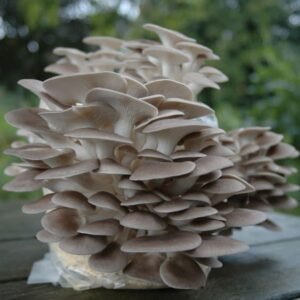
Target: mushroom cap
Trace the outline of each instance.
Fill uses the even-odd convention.
[[[163,219],[156,215],[152,213],[144,211],[132,211],[134,212],[129,212],[125,217],[121,219],[120,224],[125,227],[130,228],[141,230],[152,230],[150,231],[162,230],[166,228],[167,224]]]
[[[246,226],[255,225],[264,222],[267,218],[267,216],[263,212],[255,210],[249,209],[239,208],[237,208],[225,216],[226,218],[226,225],[229,227],[242,227]]]
[[[192,162],[187,161],[185,162],[170,162],[148,161],[144,161],[138,166],[130,177],[130,180],[136,181],[139,180],[146,180],[161,179],[179,176],[187,174],[193,171],[196,165]]]
[[[149,95],[157,95],[157,94],[165,96],[167,98],[178,98],[188,100],[192,100],[193,98],[193,94],[191,90],[184,84],[180,82],[174,80],[168,79],[159,79],[151,81],[150,81],[145,84],[145,85],[149,92]]]
[[[160,267],[163,261],[164,261],[164,257],[162,254],[158,253],[153,254],[147,253],[143,254],[138,254],[133,257],[132,261],[128,264],[123,272],[125,272],[123,273],[132,277],[139,278],[153,282],[162,283],[160,276]]]
[[[207,206],[205,207],[193,207],[189,208],[186,210],[181,212],[177,212],[169,215],[168,217],[172,220],[178,221],[191,220],[198,218],[201,218],[213,215],[219,212],[214,208],[212,207]]]
[[[48,210],[50,210],[56,208],[56,206],[51,200],[54,194],[55,193],[51,193],[44,196],[40,199],[38,201],[27,203],[22,206],[22,212],[26,214],[33,214],[45,212]]]
[[[64,251],[72,254],[79,255],[92,255],[97,253],[101,251],[107,246],[107,242],[105,237],[99,236],[91,236],[83,234],[79,234],[75,236],[67,239],[62,240],[59,244],[59,247]]]
[[[82,211],[93,211],[95,207],[88,203],[88,201],[86,197],[82,194],[78,192],[69,190],[71,191],[66,191],[55,193],[51,199],[51,200],[55,205],[64,207],[71,208]]]
[[[118,221],[113,219],[110,219],[106,220],[102,220],[82,225],[78,230],[79,233],[82,233],[90,235],[103,236],[113,236],[120,232],[121,228],[121,227]]]
[[[188,82],[194,83],[200,86],[201,87],[209,87],[217,89],[220,89],[219,85],[217,84],[212,80],[207,77],[203,74],[195,72],[191,72],[184,74],[183,79]]]
[[[56,236],[49,232],[43,229],[44,230],[41,230],[36,234],[36,238],[40,241],[46,243],[53,243],[61,241],[64,238],[57,236]]]
[[[155,212],[160,213],[171,213],[181,211],[186,209],[190,207],[190,203],[188,201],[180,200],[174,200],[170,201],[164,202],[163,203],[156,205],[153,209]]]
[[[23,172],[15,177],[10,181],[3,186],[2,189],[6,191],[21,192],[28,192],[40,189],[43,185],[43,181],[41,180],[37,180],[36,177],[37,176],[41,173],[41,170],[35,169],[30,169]]]
[[[121,250],[125,252],[135,253],[138,252],[144,253],[147,252],[151,253],[160,252],[176,252],[189,250],[194,249],[201,244],[201,237],[197,234],[189,232],[169,232],[161,235],[149,236],[145,236],[132,239],[127,241],[122,245]]]
[[[77,74],[56,76],[51,78],[44,81],[43,86],[47,93],[48,93],[58,101],[66,105],[73,105],[77,103],[83,103],[88,93],[91,89],[99,87],[108,89],[112,89],[116,91],[122,92],[126,92],[127,88],[127,84],[125,79],[121,76],[115,73],[111,72],[102,72],[98,73],[83,73]]]
[[[132,197],[122,202],[121,205],[124,206],[128,207],[129,206],[140,205],[144,205],[158,203],[162,201],[162,199],[156,195],[152,193],[148,192],[139,192]]]
[[[104,249],[104,250],[99,253],[98,253],[91,255],[88,261],[89,265],[92,269],[97,271],[99,272],[112,273],[122,271],[123,269],[127,264],[128,259],[126,254],[120,250],[120,245],[114,242],[110,244]]]
[[[204,286],[206,282],[206,278],[205,274],[197,263],[192,259],[183,254],[175,254],[175,255],[167,258],[162,264],[160,268],[160,274],[163,281],[166,285],[173,288],[182,289],[198,289],[203,286]]]
[[[120,205],[120,200],[112,194],[107,192],[98,192],[90,197],[88,200],[88,202],[98,207],[115,211],[120,212],[124,212],[125,210]]]
[[[219,220],[210,220],[204,219],[206,220],[195,220],[193,221],[189,224],[183,226],[182,229],[188,231],[200,233],[202,232],[213,231],[221,229],[225,227],[225,223]]]
[[[174,46],[178,43],[183,41],[194,42],[195,40],[184,35],[183,34],[173,30],[169,29],[153,24],[144,24],[143,27],[145,29],[156,33],[160,38],[163,44],[167,46]]]
[[[227,178],[220,178],[220,179],[214,182],[210,183],[204,187],[204,191],[214,194],[227,194],[243,192],[246,188],[246,186],[241,182],[235,179]]]
[[[101,160],[100,167],[97,173],[106,174],[125,175],[130,175],[131,173],[130,169],[129,169],[118,163],[112,159],[107,158]]]
[[[151,46],[143,50],[143,54],[147,56],[151,56],[156,58],[160,60],[164,60],[168,61],[173,64],[181,64],[189,61],[189,57],[181,51],[174,48],[158,45],[154,45],[156,46]]]
[[[41,223],[44,229],[53,234],[60,237],[70,237],[76,235],[77,231],[81,224],[81,220],[76,210],[68,208],[57,208],[45,214],[41,220]]]
[[[83,40],[83,42],[89,45],[94,45],[99,46],[103,49],[119,49],[121,46],[123,42],[121,39],[113,38],[115,37],[103,36],[88,36],[90,37],[85,37]]]
[[[96,159],[92,159],[88,160],[82,161],[81,162],[70,165],[58,167],[46,170],[35,177],[35,179],[39,180],[42,179],[57,179],[75,176],[78,175],[90,172],[98,168],[99,166],[99,161]]]
[[[228,237],[220,236],[209,236],[211,237],[207,237],[203,238],[202,244],[199,247],[192,251],[189,251],[188,254],[189,255],[193,257],[197,257],[201,258],[206,257],[214,257],[235,254],[241,252],[247,251],[250,247],[248,245],[242,242]]]
[[[168,156],[156,150],[150,149],[145,149],[141,151],[140,151],[137,156],[139,157],[146,158],[153,158],[159,160],[168,161],[172,161],[172,159]]]

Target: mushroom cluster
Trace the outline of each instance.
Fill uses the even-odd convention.
[[[288,176],[298,171],[293,167],[284,166],[280,161],[292,158],[298,157],[299,153],[292,145],[282,142],[283,136],[273,132],[267,127],[250,127],[248,128],[241,128],[228,133],[219,138],[223,145],[230,148],[234,154],[229,158],[233,161],[234,166],[226,170],[227,173],[233,174],[241,177],[252,185],[256,190],[245,197],[243,196],[232,197],[231,200],[236,203],[239,207],[251,208],[262,211],[267,212],[273,209],[290,209],[296,207],[298,202],[287,194],[291,192],[299,191],[299,186],[294,184],[287,183]],[[260,225],[272,230],[278,230],[279,226],[269,219]]]
[[[159,34],[162,44],[145,40],[125,42],[109,37],[89,37],[85,41],[90,44],[99,45],[102,49],[88,54],[75,49],[58,48],[54,51],[65,58],[46,69],[62,74],[43,81],[29,79],[20,81],[21,85],[37,95],[40,101],[39,108],[23,108],[8,113],[5,118],[27,141],[15,141],[5,154],[16,156],[23,161],[7,168],[6,174],[15,177],[3,187],[7,190],[19,192],[32,191],[43,188],[46,194],[37,201],[25,204],[22,211],[28,214],[44,214],[41,220],[42,229],[37,233],[37,240],[55,245],[65,253],[86,258],[90,269],[101,274],[117,274],[123,278],[132,278],[145,283],[147,288],[168,287],[180,289],[196,289],[204,286],[210,270],[222,266],[219,256],[234,254],[248,249],[248,245],[228,236],[233,229],[269,222],[262,206],[267,202],[291,206],[294,201],[284,198],[284,193],[297,187],[286,184],[286,176],[294,170],[276,165],[273,161],[287,156],[292,157],[298,153],[295,149],[280,142],[281,138],[265,129],[253,128],[226,133],[221,129],[210,124],[206,118],[214,116],[214,111],[203,103],[194,101],[201,89],[226,80],[225,76],[215,69],[203,66],[204,60],[218,58],[210,49],[197,44],[194,40],[171,30],[148,24],[144,27]]]
[[[220,58],[209,48],[199,44],[193,39],[175,31],[152,24],[145,24],[143,28],[158,35],[160,42],[146,39],[140,40],[125,41],[110,37],[88,37],[83,40],[86,44],[94,46],[101,49],[87,53],[76,49],[59,47],[53,50],[55,54],[63,57],[56,62],[46,67],[46,71],[61,75],[64,75],[81,72],[90,72],[111,71],[120,73],[142,82],[148,82],[157,79],[167,78],[181,82],[189,87],[193,93],[193,99],[196,100],[196,96],[205,88],[209,88],[220,89],[218,84],[228,80],[227,76],[216,68],[204,65],[207,60],[216,60]]]

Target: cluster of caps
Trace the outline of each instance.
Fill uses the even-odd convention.
[[[227,236],[235,228],[270,222],[261,207],[292,202],[285,197],[285,192],[296,188],[285,183],[286,176],[294,170],[276,165],[273,161],[280,158],[297,156],[297,150],[280,142],[281,138],[265,129],[244,129],[226,134],[222,129],[210,126],[203,118],[213,115],[214,111],[205,104],[195,101],[195,89],[182,78],[192,70],[198,74],[203,59],[216,57],[211,51],[180,34],[154,25],[145,26],[158,33],[164,45],[142,41],[126,42],[129,51],[118,70],[96,70],[86,73],[79,68],[94,67],[91,63],[97,56],[88,55],[89,59],[84,58],[84,63],[77,63],[81,56],[74,50],[66,50],[64,59],[51,67],[66,71],[71,70],[69,74],[53,77],[43,82],[36,80],[21,80],[20,84],[37,95],[41,103],[40,108],[24,108],[9,112],[6,116],[7,122],[19,129],[19,134],[27,137],[27,142],[17,141],[5,153],[19,157],[23,161],[7,168],[6,173],[15,178],[4,186],[6,190],[23,192],[45,188],[50,192],[38,201],[24,205],[23,211],[30,214],[45,213],[41,220],[42,230],[37,233],[37,239],[47,243],[57,243],[63,251],[76,255],[86,255],[90,266],[95,272],[118,273],[161,286],[183,289],[196,289],[205,285],[210,268],[220,268],[222,264],[217,257],[247,250],[246,244]],[[138,61],[147,58],[157,72],[148,80],[140,68],[133,69],[127,68],[131,51],[133,60]],[[89,43],[102,41],[100,55],[115,54],[114,42],[120,47],[120,42],[110,38],[88,38]],[[177,57],[190,57],[188,61],[175,62],[172,53]],[[182,76],[175,80],[165,71],[174,67],[172,74]],[[192,46],[205,54],[188,54]],[[169,67],[162,67],[165,62]]]
[[[227,76],[217,69],[209,66],[203,66],[207,60],[216,60],[220,58],[210,49],[199,44],[193,39],[175,31],[151,24],[146,24],[143,27],[159,36],[160,42],[145,39],[128,41],[110,37],[88,37],[83,40],[84,43],[95,46],[100,49],[88,53],[72,48],[67,48],[59,47],[53,50],[55,55],[64,56],[54,64],[48,66],[45,70],[56,74],[64,75],[81,72],[113,71],[130,77],[142,82],[148,82],[152,80],[166,78],[175,80],[186,84],[193,92],[195,96],[205,88],[209,88],[220,89],[218,84],[228,80]]]

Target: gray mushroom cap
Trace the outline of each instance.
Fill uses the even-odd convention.
[[[51,193],[44,196],[40,199],[38,201],[27,203],[22,206],[22,212],[28,214],[33,214],[40,213],[56,208],[56,206],[51,200],[54,194],[55,193]]]
[[[198,234],[187,232],[169,232],[164,234],[152,236],[146,236],[140,237],[133,239],[127,241],[122,245],[121,250],[125,252],[134,253],[138,252],[143,253],[147,252],[151,253],[160,252],[176,252],[189,250],[194,249],[201,244],[201,238]]]
[[[36,238],[40,241],[44,243],[55,243],[60,241],[64,238],[62,237],[56,236],[53,234],[43,229],[44,230],[40,230],[36,235]]]
[[[127,260],[127,255],[120,250],[120,245],[114,242],[110,244],[103,250],[100,253],[92,254],[88,261],[90,267],[95,270],[101,272],[112,273],[122,271],[123,269],[127,264],[128,258]]]
[[[264,222],[267,218],[267,216],[263,212],[255,210],[250,209],[238,208],[237,208],[233,210],[233,211],[226,215],[226,225],[229,227],[240,227],[254,225]]]
[[[103,236],[113,236],[120,232],[121,228],[121,227],[118,221],[113,219],[110,219],[106,220],[102,220],[82,225],[78,230],[79,233],[82,233],[90,235]]]
[[[129,212],[125,217],[121,219],[120,224],[125,227],[130,228],[142,230],[149,230],[153,231],[162,230],[166,228],[167,227],[167,223],[163,219],[156,215],[152,213],[143,211],[132,211],[134,212]]]
[[[177,254],[167,258],[162,264],[160,268],[160,274],[163,281],[167,286],[179,289],[198,289],[203,286],[204,286],[206,282],[206,278],[205,274],[200,267],[194,260],[187,256],[182,254]]]
[[[64,251],[72,254],[79,255],[90,255],[95,254],[101,251],[107,246],[107,242],[105,237],[99,236],[92,236],[83,234],[79,234],[75,236],[65,239],[59,243],[59,247]]]

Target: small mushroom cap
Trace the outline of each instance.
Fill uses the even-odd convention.
[[[154,45],[156,46],[151,46],[143,50],[143,54],[147,56],[151,56],[156,58],[160,60],[166,60],[172,62],[172,64],[181,64],[189,61],[189,57],[184,53],[181,51],[174,48],[167,47],[159,45]]]
[[[130,169],[127,168],[118,163],[112,159],[105,158],[107,159],[101,159],[100,167],[98,171],[98,173],[105,174],[125,175],[130,175],[131,173]]]
[[[190,151],[180,150],[181,151],[177,151],[171,155],[171,158],[174,160],[183,160],[199,158],[204,157],[207,155],[202,153]]]
[[[76,235],[77,231],[81,224],[81,220],[76,210],[67,208],[58,208],[49,212],[41,218],[41,223],[44,229],[53,234],[60,237],[68,237]]]
[[[164,261],[164,257],[163,255],[158,253],[152,254],[146,253],[148,254],[138,254],[134,256],[132,261],[127,266],[124,271],[124,274],[128,275],[132,277],[138,278],[146,280],[153,282],[162,283],[160,276],[160,267],[163,261]]]
[[[192,100],[193,98],[193,94],[192,92],[187,86],[180,82],[174,80],[168,79],[159,79],[151,81],[150,81],[145,84],[145,85],[149,92],[149,95],[158,95],[156,94],[162,95],[167,98],[179,98],[187,100]]]
[[[233,211],[226,215],[226,225],[229,227],[240,227],[254,225],[264,222],[267,218],[267,216],[263,212],[250,209],[237,208],[233,210]]]
[[[213,231],[221,229],[225,227],[225,223],[221,221],[217,220],[194,220],[196,221],[192,221],[190,224],[186,225],[183,226],[182,229],[183,230],[200,233],[200,232]]]
[[[8,112],[5,116],[5,120],[11,125],[17,128],[21,128],[24,130],[26,130],[34,132],[48,132],[49,128],[45,120],[43,120],[39,115],[39,113],[46,111],[40,108],[22,108],[20,109],[15,110]]]
[[[70,165],[53,168],[45,171],[36,176],[35,179],[40,180],[47,179],[57,179],[75,176],[78,175],[90,172],[98,168],[99,166],[99,161],[96,159],[92,159],[88,160],[82,161],[81,162]]]
[[[203,286],[204,286],[206,282],[206,278],[205,274],[197,263],[193,259],[182,254],[177,254],[167,258],[162,264],[160,270],[160,274],[163,281],[166,285],[173,288],[182,289],[198,289]]]
[[[143,205],[158,203],[162,201],[162,199],[156,195],[152,193],[146,192],[139,192],[132,197],[121,203],[122,206],[126,206]]]
[[[120,200],[112,194],[107,192],[99,192],[95,194],[88,199],[88,202],[98,207],[111,210],[118,211],[124,211],[124,210],[120,205]]]
[[[229,167],[233,165],[232,161],[226,158],[217,156],[205,156],[195,161],[196,167],[192,173],[191,172],[190,176],[198,176],[205,175],[214,171],[222,169]]]
[[[148,158],[152,158],[165,161],[171,161],[172,159],[168,156],[158,151],[151,149],[145,149],[140,152],[139,152],[137,156],[139,157]]]
[[[22,206],[22,212],[26,214],[35,214],[40,213],[56,208],[56,206],[51,200],[54,194],[55,193],[51,193],[44,196],[40,199],[38,201],[27,203]]]
[[[217,89],[220,89],[219,85],[217,84],[212,80],[208,78],[204,75],[200,73],[194,72],[190,72],[185,74],[184,73],[183,80],[189,82],[194,83],[200,86],[201,87],[209,87]]]
[[[288,144],[284,143],[277,144],[279,145],[274,146],[268,150],[268,156],[274,160],[279,160],[287,158],[294,158],[299,156],[299,152],[292,146]]]
[[[159,204],[153,208],[154,211],[158,213],[171,213],[181,211],[186,209],[190,207],[190,203],[188,201],[180,200],[174,200],[165,202]]]
[[[219,83],[228,81],[228,77],[223,73],[217,69],[209,66],[205,66],[200,69],[200,73],[201,73],[207,76],[207,77],[215,82]]]
[[[79,255],[90,255],[95,254],[101,251],[107,246],[107,242],[105,237],[99,236],[96,237],[83,234],[77,234],[79,235],[66,239],[65,239],[59,243],[59,247],[64,251],[72,254]]]
[[[119,49],[121,46],[123,42],[121,39],[119,39],[107,36],[88,36],[90,37],[85,37],[83,40],[83,42],[89,45],[93,45],[100,46],[102,50],[103,49]]]
[[[147,97],[148,93],[148,91],[146,87],[143,84],[136,80],[127,76],[124,76],[127,82],[127,94],[131,95],[130,96],[138,98]]]
[[[241,192],[245,190],[246,186],[241,182],[235,179],[225,178],[221,178],[216,181],[212,183],[210,183],[204,187],[204,191],[214,194],[228,194]]]
[[[208,257],[214,257],[234,254],[237,253],[246,251],[250,248],[249,247],[248,245],[240,241],[235,240],[231,238],[222,236],[210,236],[212,237],[207,237],[203,238],[203,242],[202,243],[199,247],[194,250],[189,252],[188,255],[192,256],[193,257],[201,257],[199,258]]]
[[[125,252],[135,253],[138,252],[144,253],[147,252],[151,253],[160,252],[174,252],[185,251],[197,248],[201,243],[201,237],[197,234],[189,232],[170,232],[161,235],[151,236],[145,236],[132,239],[127,241],[122,245],[121,250]]]
[[[144,161],[139,165],[130,177],[130,180],[136,181],[139,180],[147,180],[160,179],[174,177],[184,175],[192,172],[196,165],[192,162],[187,161],[185,162],[170,162]]]
[[[108,236],[112,236],[117,234],[121,230],[121,226],[120,226],[118,221],[113,219],[109,219],[107,220],[102,220],[82,225],[78,230],[79,233],[82,233],[90,235]]]
[[[41,173],[41,170],[31,169],[28,170],[23,172],[15,177],[10,181],[3,186],[3,190],[7,191],[20,192],[28,192],[40,189],[43,185],[43,181],[41,180],[37,180],[36,177],[37,176]]]
[[[198,192],[187,192],[189,193],[185,193],[182,197],[182,199],[187,200],[195,201],[199,201],[201,203],[210,205],[211,203],[210,199],[209,198],[206,194]]]
[[[191,54],[196,57],[199,55],[204,54],[208,55],[212,54],[212,50],[209,48],[205,46],[187,41],[183,41],[176,44],[176,46],[177,48],[185,51]]]
[[[150,231],[162,230],[166,228],[167,224],[163,219],[156,215],[152,213],[144,211],[134,211],[129,213],[125,216],[125,217],[121,219],[120,224],[125,227],[130,228],[142,230],[152,230]]]
[[[55,204],[59,206],[76,209],[76,210],[85,211],[93,211],[94,207],[90,204],[88,202],[87,198],[82,194],[78,192],[74,191],[62,191],[64,192],[59,192],[54,195],[51,199],[51,201]]]
[[[83,103],[86,96],[91,89],[99,87],[110,89],[121,92],[126,92],[127,88],[126,80],[119,75],[115,73],[111,72],[103,72],[99,73],[84,73],[69,75],[56,76],[44,81],[43,86],[47,92],[54,98],[58,101],[66,105],[73,105],[77,103]]]
[[[121,251],[120,252],[120,247],[117,243],[113,242],[114,243],[109,244],[104,250],[99,253],[94,254],[89,258],[88,262],[90,267],[95,270],[99,272],[113,273],[116,272],[122,271],[123,269],[127,264],[128,258],[127,260],[127,255]]]
[[[208,267],[213,268],[221,268],[223,265],[223,263],[216,258],[212,257],[208,257],[210,258],[200,258],[196,259],[197,262]]]
[[[56,236],[49,232],[43,229],[44,230],[41,230],[36,234],[36,238],[40,241],[46,243],[53,243],[61,241],[64,238],[57,236]]]
[[[146,188],[143,184],[139,182],[135,182],[131,180],[127,179],[129,178],[124,178],[119,181],[118,188],[122,189],[135,190],[143,191],[147,189]]]
[[[156,33],[160,38],[163,44],[167,46],[175,46],[177,43],[185,41],[188,42],[195,42],[195,40],[184,35],[183,34],[173,30],[169,29],[153,24],[144,24],[143,27],[145,29]]]
[[[192,220],[197,218],[201,218],[213,215],[219,212],[214,208],[212,207],[192,207],[184,211],[175,213],[169,215],[169,219],[177,221]]]
[[[214,113],[214,112],[211,108],[204,104],[199,102],[188,102],[185,100],[177,98],[169,98],[169,99],[161,104],[159,108],[162,109],[175,109],[184,112],[186,118],[195,118],[205,116]]]

